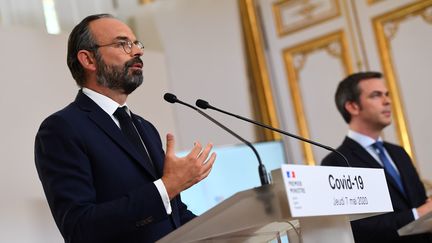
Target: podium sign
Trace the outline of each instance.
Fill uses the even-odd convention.
[[[288,201],[290,212],[292,217],[301,217],[327,215],[335,215],[348,214],[389,212],[393,210],[386,182],[383,169],[357,168],[322,166],[288,165],[283,165],[280,170]]]
[[[362,218],[385,212],[392,211],[388,189],[382,169],[374,169],[289,165],[283,165],[281,169],[272,170],[273,183],[243,191],[237,193],[203,214],[187,223],[158,241],[158,243],[181,242],[222,242],[226,243],[243,242],[267,242],[276,238],[280,242],[282,235],[295,235],[299,232],[296,228],[299,224],[302,243],[331,243],[335,242],[348,243],[354,242],[349,220]]]

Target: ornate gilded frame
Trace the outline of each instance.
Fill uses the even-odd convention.
[[[369,5],[370,5],[380,2],[384,1],[385,0],[366,0],[368,4]]]
[[[299,85],[299,74],[305,63],[308,55],[319,50],[326,50],[331,55],[341,60],[346,76],[353,71],[353,69],[350,54],[349,56],[348,42],[344,31],[340,31],[334,32],[326,35],[283,50],[283,55],[287,77],[292,99],[294,106],[299,135],[306,138],[309,138],[309,130],[303,106],[303,102]],[[304,156],[304,161],[309,165],[316,165],[311,145],[307,143],[302,143],[302,148]],[[334,45],[339,45],[336,49]]]
[[[400,143],[415,162],[415,155],[413,149],[404,109],[402,100],[399,89],[398,81],[392,57],[391,39],[395,37],[399,24],[412,16],[421,15],[427,22],[432,23],[432,20],[425,15],[425,11],[427,8],[432,6],[432,0],[424,0],[400,8],[380,16],[375,17],[372,21],[376,38],[377,45],[380,55],[380,59],[389,89],[392,97],[393,111],[396,122],[395,121],[397,135]]]
[[[279,127],[273,96],[270,77],[265,56],[263,35],[254,0],[239,0],[239,6],[243,29],[248,63],[248,67],[251,78],[251,97],[254,102],[255,112],[257,119],[266,124],[275,127]],[[277,140],[281,139],[280,134],[267,130],[259,129],[257,133],[260,141],[264,141]]]
[[[139,3],[142,4],[152,3],[154,0],[138,0]]]
[[[332,7],[328,10],[321,13],[316,12],[319,8],[319,4],[310,2],[310,0],[305,1],[303,0],[282,0],[277,2],[272,5],[273,15],[275,19],[276,27],[278,34],[280,37],[296,32],[314,25],[319,24],[334,18],[340,16],[341,12],[338,0],[325,0],[330,3]],[[294,9],[294,5],[301,5],[298,15],[302,17],[301,21],[290,21],[289,26],[285,25],[282,16],[282,12],[283,8],[289,8]]]

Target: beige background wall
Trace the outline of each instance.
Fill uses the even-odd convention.
[[[163,139],[166,132],[173,132],[177,138],[177,150],[188,149],[196,139],[206,142],[211,141],[218,145],[234,144],[238,141],[188,108],[167,103],[161,98],[165,92],[172,92],[185,101],[192,103],[198,98],[205,98],[213,104],[239,114],[252,117],[251,99],[245,65],[245,58],[237,1],[229,0],[162,0],[146,6],[136,6],[138,1],[128,1],[117,9],[117,13],[134,26],[138,37],[147,43],[144,56],[144,84],[130,98],[128,102],[134,111],[156,124]],[[23,1],[1,1],[2,26],[0,30],[0,69],[3,92],[0,98],[0,105],[3,110],[0,120],[0,153],[2,157],[0,161],[0,242],[40,242],[46,243],[62,241],[51,216],[34,166],[33,151],[34,136],[42,119],[69,103],[76,96],[77,88],[65,64],[67,32],[60,35],[47,35],[38,21],[18,21],[19,16],[4,11],[26,7]],[[432,166],[429,154],[430,130],[428,126],[432,114],[428,109],[430,98],[427,91],[431,90],[429,62],[431,54],[429,46],[432,42],[431,25],[412,17],[400,29],[393,43],[400,85],[408,112],[408,119],[418,157],[418,169],[425,179],[432,179]],[[310,56],[301,75],[301,88],[312,139],[337,147],[347,128],[333,107],[332,99],[334,87],[343,74],[341,63],[323,51],[319,51]],[[279,40],[272,26],[271,1],[258,0],[262,10],[263,24],[267,38],[267,53],[271,66],[272,82],[279,120],[282,128],[294,133],[299,133],[296,120],[281,50],[309,40],[343,26],[343,21],[328,22],[305,31],[305,35],[295,34]],[[63,13],[72,12],[75,21],[65,25],[70,27],[83,16],[91,13],[112,10],[112,6],[101,0],[87,9],[82,6],[87,0],[74,7],[63,7]],[[209,113],[251,141],[255,140],[253,127],[249,125],[209,111]],[[298,142],[285,138],[289,163],[302,163],[304,159],[302,149]],[[396,8],[390,2],[397,2],[386,0],[376,5],[372,13],[376,15]],[[381,70],[376,48],[372,45],[367,49],[372,68]],[[318,160],[327,152],[314,149]],[[386,137],[397,142],[393,126],[393,130]],[[416,2],[403,0],[396,7]],[[40,6],[34,1],[29,5],[36,10]],[[28,28],[10,27],[21,23]],[[40,14],[27,15],[38,18]],[[364,25],[370,27],[370,19]],[[409,38],[414,35],[418,38]]]
[[[78,90],[66,64],[66,57],[67,35],[49,35],[34,30],[14,28],[0,28],[0,52],[2,56],[0,60],[0,70],[3,93],[0,97],[0,105],[3,110],[1,117],[0,136],[0,176],[1,180],[0,187],[0,242],[36,242],[45,243],[62,241],[59,233],[50,214],[34,164],[33,149],[35,135],[40,124],[45,117],[69,104],[74,98]],[[167,132],[177,134],[172,107],[162,100],[162,95],[168,88],[164,55],[150,50],[145,53],[144,64],[145,80],[143,86],[131,95],[128,103],[133,111],[142,115],[157,125],[163,139]]]
[[[219,1],[197,0],[198,4],[193,8],[187,8],[191,5],[180,6],[178,12],[168,8],[158,10],[163,12],[157,20],[162,33],[143,33],[142,28],[136,32],[145,41],[147,34],[162,34],[166,39],[163,50],[150,46],[144,50],[144,84],[129,97],[128,103],[133,111],[143,116],[155,124],[159,131],[164,142],[166,132],[173,132],[177,139],[177,151],[189,149],[195,140],[205,142],[214,142],[216,146],[237,143],[236,139],[227,134],[192,110],[167,103],[162,99],[164,92],[173,92],[186,101],[193,104],[196,98],[206,98],[214,103],[231,110],[249,116],[250,112],[248,90],[246,81],[240,27],[237,9],[234,1],[228,0]],[[49,35],[38,29],[10,27],[0,27],[0,70],[3,93],[0,97],[0,105],[3,109],[0,130],[0,153],[2,157],[0,161],[0,192],[2,196],[0,200],[0,242],[38,242],[42,243],[61,242],[61,237],[50,214],[34,164],[33,152],[34,138],[39,125],[45,117],[65,106],[73,100],[78,89],[66,65],[66,50],[68,34]],[[249,139],[253,139],[253,130],[247,125],[234,121],[232,128]],[[180,32],[173,36],[170,30],[182,25]],[[211,30],[208,35],[200,36],[200,30]],[[213,9],[213,14],[207,14],[208,9]],[[224,119],[229,124],[230,119]]]
[[[54,36],[26,29],[10,28],[0,30],[0,69],[3,94],[0,97],[0,105],[3,110],[1,117],[0,136],[1,143],[0,150],[1,157],[0,164],[0,191],[2,195],[0,201],[0,242],[61,242],[61,238],[55,227],[40,185],[34,165],[33,152],[34,137],[40,123],[44,117],[67,104],[74,96],[77,89],[69,75],[65,75],[68,71],[65,64],[66,36]]]

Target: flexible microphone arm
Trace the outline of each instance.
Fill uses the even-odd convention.
[[[262,185],[270,184],[269,180],[265,166],[264,166],[258,153],[254,146],[248,141],[244,139],[230,129],[225,126],[204,112],[197,108],[191,105],[180,100],[173,94],[169,93],[165,93],[164,98],[167,102],[172,103],[178,103],[186,106],[196,111],[229,133],[244,143],[250,148],[251,148],[254,153],[256,156],[259,163],[259,167],[258,167],[260,179]]]
[[[199,100],[196,100],[196,106],[197,106],[202,109],[212,109],[220,112],[237,118],[254,124],[265,128],[285,135],[291,137],[295,138],[304,142],[309,143],[314,145],[336,153],[342,157],[350,168],[351,166],[346,157],[341,153],[335,149],[331,147],[322,144],[299,136],[294,134],[289,133],[279,129],[266,125],[250,119],[222,110],[211,105],[206,101],[201,99],[197,99]]]

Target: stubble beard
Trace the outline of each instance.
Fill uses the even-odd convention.
[[[117,65],[107,65],[102,59],[100,55],[96,54],[97,69],[96,76],[98,84],[99,84],[112,90],[116,90],[128,95],[131,93],[143,83],[143,77],[142,70],[133,70],[129,73],[129,68],[136,63],[142,63],[141,59],[138,57],[133,58],[127,62],[122,66]]]

